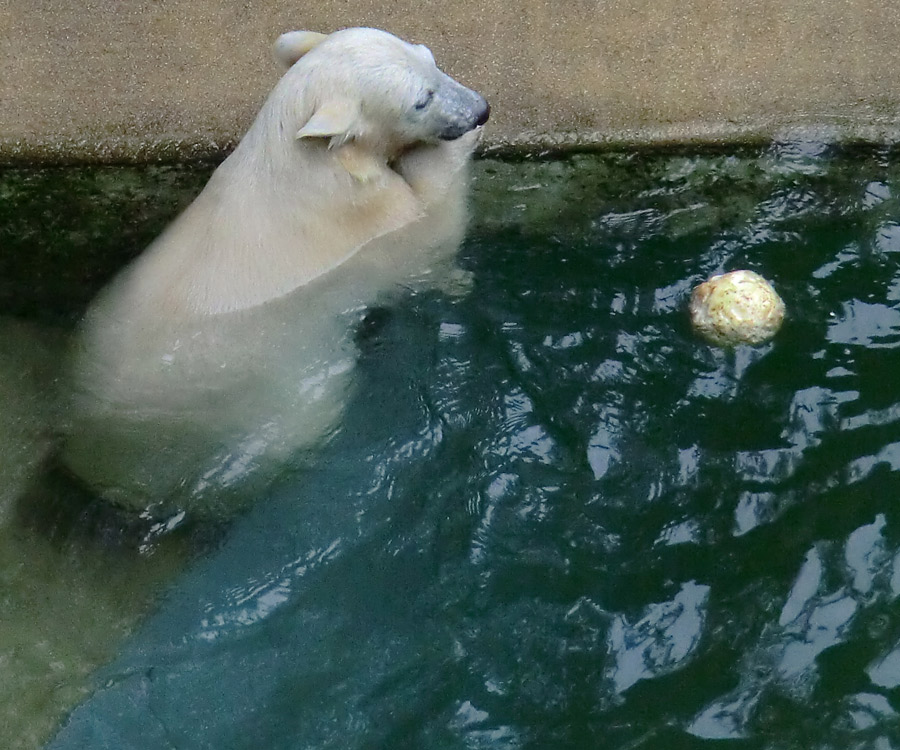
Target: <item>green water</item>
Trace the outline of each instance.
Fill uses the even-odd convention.
[[[891,149],[838,150],[810,142],[745,152],[581,155],[559,160],[482,161],[477,163],[472,230],[460,256],[475,285],[464,299],[429,293],[405,297],[361,344],[361,387],[342,431],[312,469],[297,469],[225,532],[217,544],[171,578],[152,613],[133,603],[121,606],[135,621],[111,653],[97,656],[95,676],[66,675],[83,696],[48,748],[642,748],[718,747],[815,750],[900,747],[900,299],[900,157]],[[50,324],[66,326],[113,267],[138,249],[206,177],[184,167],[7,173],[0,182],[3,310]],[[785,301],[789,317],[774,342],[758,349],[716,350],[692,337],[684,310],[691,287],[714,272],[748,267],[771,279]],[[63,547],[72,561],[97,554],[89,539]],[[66,592],[49,588],[57,609]],[[62,698],[47,713],[70,709]]]

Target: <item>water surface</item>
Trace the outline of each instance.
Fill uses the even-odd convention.
[[[165,589],[155,611],[87,682],[87,695],[48,745],[53,748],[622,748],[695,748],[720,739],[730,748],[900,748],[900,381],[900,162],[890,148],[844,151],[814,143],[784,143],[754,152],[584,155],[550,161],[479,162],[472,232],[460,255],[475,284],[465,298],[425,292],[391,304],[362,346],[359,390],[341,431],[312,468],[296,468]],[[787,304],[788,319],[774,342],[757,349],[717,350],[692,336],[684,310],[691,287],[712,273],[748,267],[771,279]],[[52,278],[27,300],[7,293],[11,312],[65,321],[84,303],[79,289],[62,305]],[[140,176],[109,170],[110,185],[177,196],[197,179],[182,170],[163,168]],[[117,251],[102,242],[91,278],[102,279]]]

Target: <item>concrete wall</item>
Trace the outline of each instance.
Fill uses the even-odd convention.
[[[900,0],[457,0],[316,0],[0,0],[0,158],[137,159],[216,153],[230,146],[247,126],[278,74],[268,52],[272,40],[285,29],[306,28],[326,31],[350,25],[375,25],[431,47],[443,68],[488,97],[494,110],[487,146],[576,144],[767,137],[795,124],[819,124],[836,136],[893,139],[900,117]]]

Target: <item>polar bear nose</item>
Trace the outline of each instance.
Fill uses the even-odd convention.
[[[487,122],[490,114],[490,107],[486,100],[477,93],[456,83],[457,91],[449,115],[438,135],[441,140],[454,140]]]
[[[483,125],[488,121],[490,114],[490,105],[487,101],[482,98],[483,108],[476,118],[476,127],[479,127]]]
[[[471,97],[468,106],[467,118],[469,126],[467,129],[473,129],[483,125],[488,121],[490,113],[490,105],[481,95],[476,92],[469,90]]]

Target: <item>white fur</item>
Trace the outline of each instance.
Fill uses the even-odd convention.
[[[481,99],[436,69],[429,51],[373,29],[350,29],[327,36],[298,32],[280,38],[275,55],[290,68],[272,92],[245,138],[216,171],[196,201],[95,301],[84,322],[76,350],[73,406],[64,456],[71,469],[113,501],[139,510],[226,513],[270,476],[273,466],[298,450],[320,442],[336,424],[347,399],[355,356],[351,332],[361,310],[392,288],[434,282],[438,269],[447,268],[464,230],[467,165],[477,139],[477,128],[451,141],[435,135],[461,119],[470,124]]]

